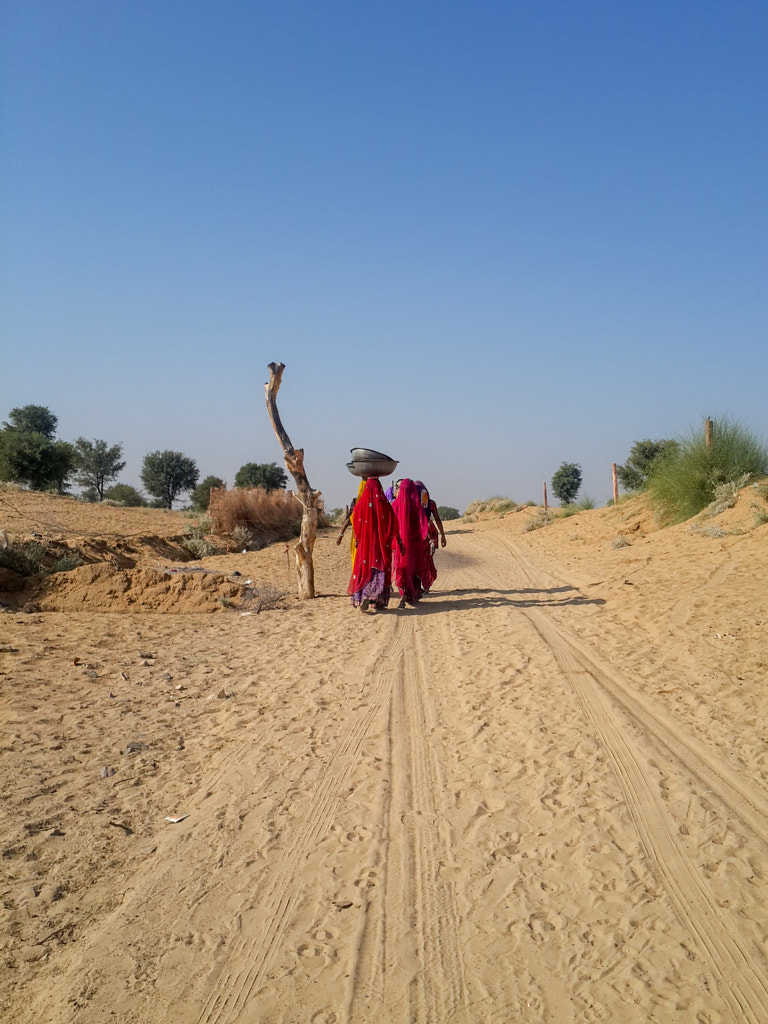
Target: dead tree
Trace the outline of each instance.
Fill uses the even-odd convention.
[[[277,396],[285,366],[281,363],[269,363],[270,379],[265,385],[267,410],[274,430],[283,450],[285,465],[295,480],[297,488],[297,496],[303,507],[300,539],[295,548],[296,563],[298,578],[298,595],[300,599],[315,598],[314,579],[313,552],[321,506],[321,492],[313,490],[308,482],[304,467],[304,450],[294,448],[281,422],[276,403]]]

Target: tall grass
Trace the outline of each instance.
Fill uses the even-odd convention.
[[[263,488],[248,489],[236,488],[229,490],[212,488],[208,514],[213,521],[216,533],[231,536],[241,546],[258,549],[280,540],[289,540],[299,534],[303,507],[293,494],[282,490],[266,492]]]
[[[510,498],[496,495],[484,500],[479,499],[472,502],[468,505],[464,513],[465,518],[466,516],[475,517],[481,514],[491,514],[501,516],[517,508],[517,504]]]
[[[647,482],[647,491],[660,521],[665,524],[680,523],[699,513],[715,500],[719,488],[726,484],[768,474],[768,449],[764,443],[739,423],[726,418],[713,421],[712,446],[708,449],[703,430],[695,431],[655,461]]]

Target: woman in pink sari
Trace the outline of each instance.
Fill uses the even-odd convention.
[[[409,479],[403,479],[392,506],[396,514],[400,534],[404,547],[404,551],[395,550],[393,566],[395,582],[401,597],[399,607],[404,608],[408,604],[417,605],[423,593],[433,581],[424,578],[430,574],[425,558],[428,530],[428,522],[415,483]]]

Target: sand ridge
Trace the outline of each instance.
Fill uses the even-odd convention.
[[[8,1020],[28,1022],[176,1022],[180,1024],[398,1022],[736,1022],[768,1020],[766,891],[768,796],[765,710],[768,530],[751,515],[756,496],[747,488],[735,508],[714,519],[658,531],[640,501],[588,512],[527,532],[536,509],[447,527],[448,547],[437,554],[439,579],[420,609],[365,616],[347,605],[348,551],[321,533],[316,550],[319,599],[299,604],[285,545],[175,565],[144,544],[131,570],[106,562],[84,566],[50,588],[52,603],[77,591],[76,573],[94,573],[87,606],[0,614],[3,920],[2,1009]],[[151,574],[186,567],[219,581],[192,599],[152,605]],[[278,605],[260,610],[218,600],[236,572],[283,595]],[[130,611],[97,584],[122,572],[148,574]],[[94,518],[87,530],[52,503],[44,509],[63,537],[100,537],[108,531]]]

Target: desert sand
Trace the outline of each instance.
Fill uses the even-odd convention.
[[[287,546],[187,562],[180,541],[188,521],[176,513],[112,509],[15,491],[0,492],[0,524],[12,540],[32,536],[82,551],[90,564],[0,594],[0,840],[2,875],[0,1019],[16,1024],[400,1024],[765,1023],[768,1019],[768,710],[768,526],[754,513],[766,504],[749,486],[726,513],[661,530],[638,498],[525,531],[538,510],[523,508],[500,517],[446,524],[448,546],[437,553],[438,583],[418,609],[365,615],[348,604],[349,553],[323,532],[315,549],[317,600],[299,603]]]

